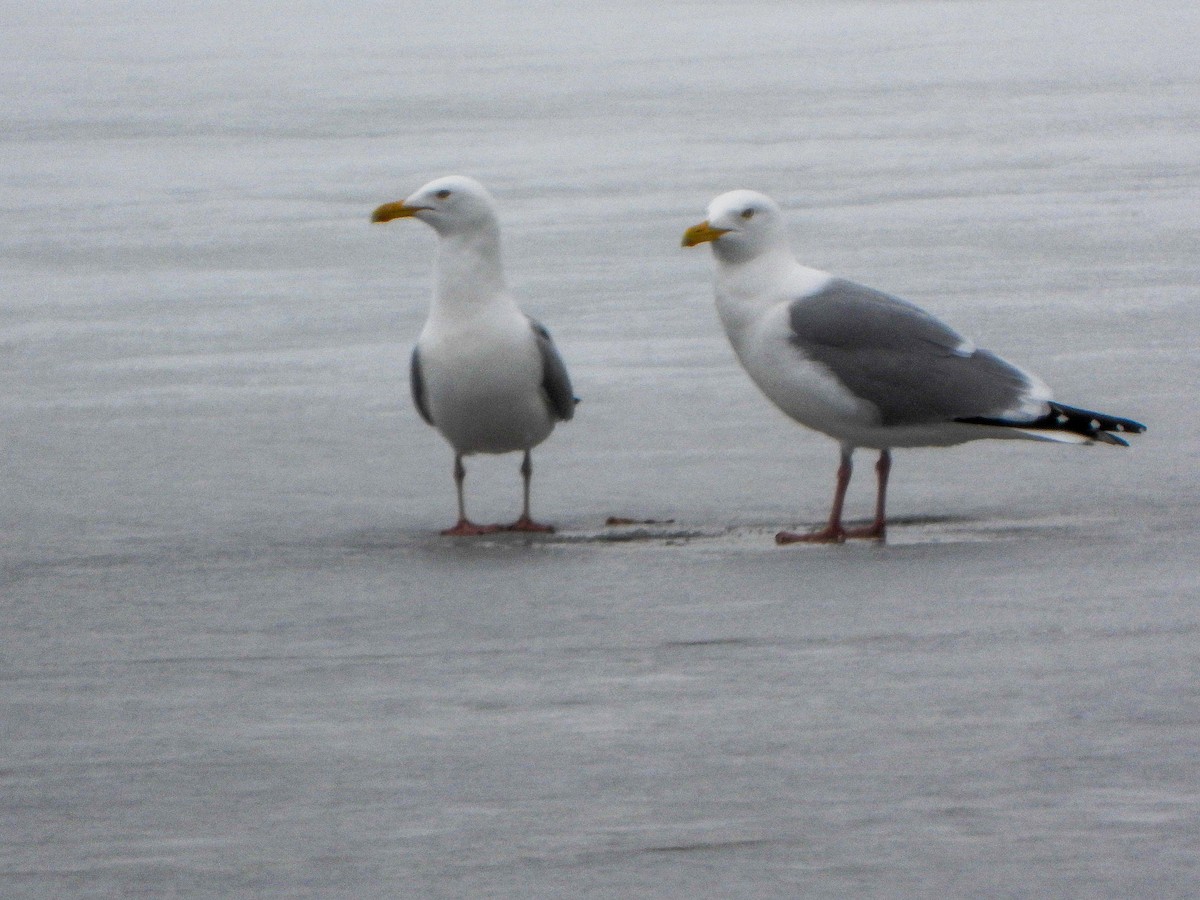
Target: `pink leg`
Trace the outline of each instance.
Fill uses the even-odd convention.
[[[883,449],[875,466],[878,485],[874,520],[869,526],[853,529],[847,529],[844,534],[849,538],[863,538],[884,541],[886,537],[886,496],[887,486],[891,465],[890,450]]]
[[[466,473],[461,454],[455,454],[454,477],[456,486],[459,517],[457,523],[453,526],[440,532],[444,536],[453,536],[457,537],[476,536],[495,533],[500,530],[500,526],[490,525],[476,525],[467,518],[465,510],[464,485]]]
[[[508,526],[500,526],[503,530],[508,531],[534,533],[555,533],[555,528],[550,525],[536,522],[527,516],[523,515],[517,520]]]
[[[843,448],[841,452],[841,461],[838,469],[835,493],[829,521],[826,527],[818,531],[804,534],[782,530],[775,537],[776,543],[781,545],[799,542],[824,543],[843,543],[847,535],[841,520],[845,497],[852,475],[852,465],[851,458],[853,450]]]
[[[531,452],[526,449],[520,471],[523,478],[523,510],[517,521],[507,526],[501,526],[503,530],[533,533],[553,533],[555,529],[549,525],[539,523],[532,520],[530,513],[530,503],[532,468]]]

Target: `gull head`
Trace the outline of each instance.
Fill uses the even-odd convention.
[[[424,185],[404,200],[380,205],[372,215],[372,222],[381,223],[400,218],[415,218],[431,226],[442,236],[447,236],[475,231],[497,226],[494,200],[481,183],[467,176],[452,175],[436,179]]]
[[[758,192],[747,190],[735,190],[717,196],[709,203],[706,220],[686,230],[681,243],[685,248],[708,242],[712,243],[714,254],[723,261],[741,261],[750,259],[784,242],[785,236],[782,212],[779,207],[770,197]]]

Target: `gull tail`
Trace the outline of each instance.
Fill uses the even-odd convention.
[[[1009,427],[1043,440],[1084,443],[1099,442],[1127,447],[1129,442],[1115,433],[1139,434],[1146,431],[1146,426],[1136,421],[1069,406],[1049,400],[1049,412],[1037,419],[1030,421],[1020,421],[983,417],[960,418],[956,420],[963,423],[1005,427]]]

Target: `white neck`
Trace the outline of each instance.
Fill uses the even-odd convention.
[[[503,298],[509,302],[501,259],[499,233],[496,227],[484,228],[443,236],[439,240],[435,268],[434,310],[459,313],[488,306]]]
[[[767,313],[779,305],[816,293],[829,283],[832,277],[829,273],[800,265],[787,245],[781,243],[749,259],[735,263],[717,260],[716,285],[716,305],[724,328],[739,355],[744,342]]]
[[[787,245],[779,244],[752,257],[735,260],[716,258],[716,293],[718,310],[728,333],[739,331],[769,308],[782,299],[775,296],[776,289],[798,265]]]

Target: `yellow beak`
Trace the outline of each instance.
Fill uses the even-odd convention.
[[[402,200],[384,204],[375,209],[371,217],[372,223],[383,223],[399,218],[412,217],[418,212],[427,208],[419,206],[407,206]]]
[[[701,243],[714,241],[730,230],[713,227],[707,220],[687,229],[683,235],[682,246],[687,247],[693,247]]]

